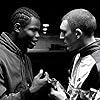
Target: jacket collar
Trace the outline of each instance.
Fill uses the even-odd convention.
[[[80,56],[83,57],[93,53],[94,52],[98,50],[100,50],[100,40],[98,41],[96,41],[78,50],[78,53],[80,53]]]
[[[22,55],[22,52],[21,51],[13,42],[8,36],[7,34],[9,33],[6,32],[2,32],[1,36],[0,37],[0,43],[2,44],[8,49],[12,52],[18,54],[18,55]]]

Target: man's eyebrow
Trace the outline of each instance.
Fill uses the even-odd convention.
[[[40,29],[37,27],[30,27],[30,29]]]
[[[28,29],[32,30],[37,31],[41,30],[39,28],[35,27],[31,27]]]

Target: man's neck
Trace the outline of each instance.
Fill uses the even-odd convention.
[[[9,34],[9,37],[13,42],[22,52],[22,53],[26,53],[27,52],[27,48],[23,47],[25,46],[19,41],[21,40],[18,40],[15,32],[11,32],[13,33]]]
[[[85,38],[84,40],[84,44],[85,46],[89,45],[97,40],[95,38],[93,35],[91,38]]]

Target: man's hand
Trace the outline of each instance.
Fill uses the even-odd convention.
[[[57,100],[68,100],[65,92],[64,93],[64,89],[61,84],[57,81],[56,86],[56,90],[53,88],[51,88],[50,96],[55,98]]]
[[[34,77],[32,84],[32,85],[29,89],[31,93],[38,92],[36,91],[40,90],[40,88],[44,86],[48,81],[49,75],[46,71],[44,74],[44,77],[42,79],[43,74],[43,70],[41,69],[38,74]]]

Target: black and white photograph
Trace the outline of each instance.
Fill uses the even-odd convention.
[[[16,0],[10,1],[3,0],[0,4],[1,21],[0,32],[0,100],[100,100],[100,25],[99,2],[95,1],[83,0],[60,0],[56,1],[52,0]]]

